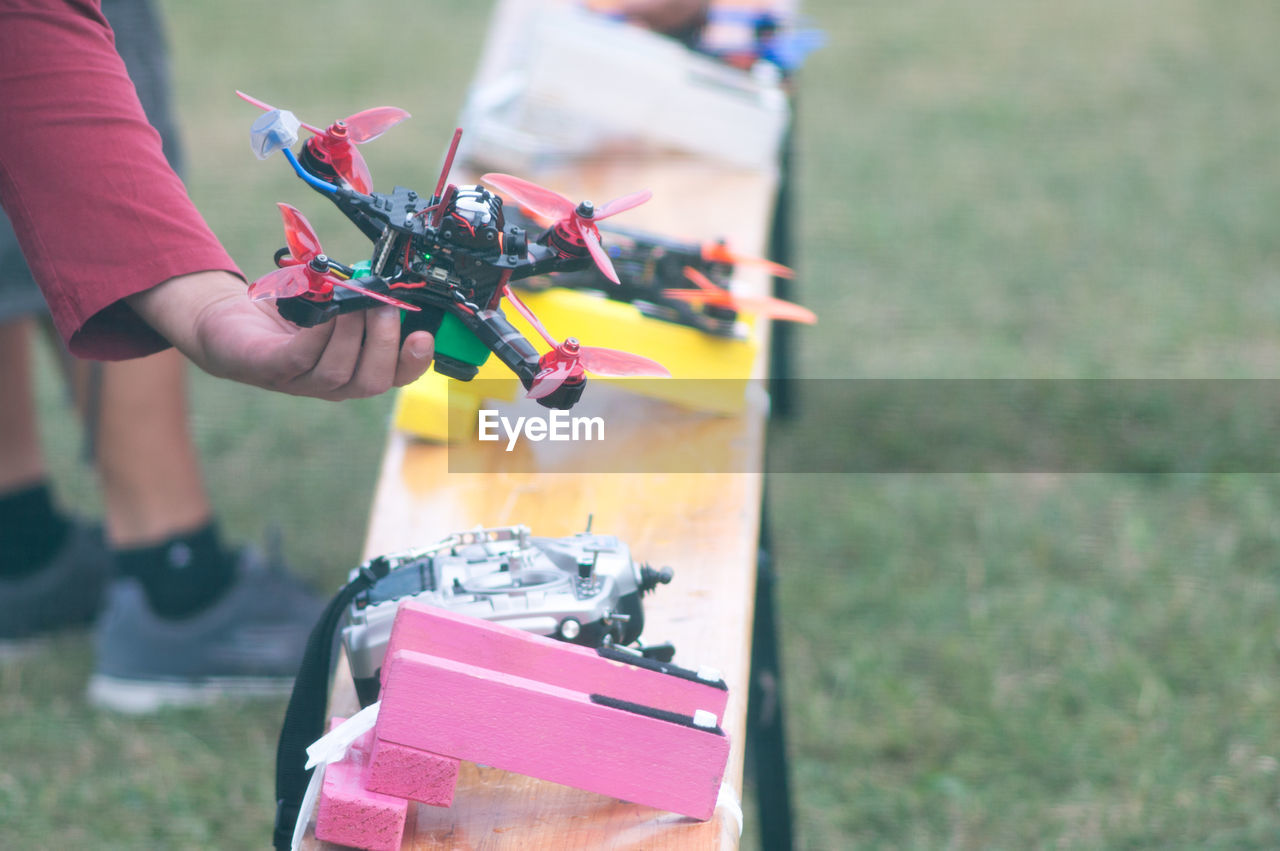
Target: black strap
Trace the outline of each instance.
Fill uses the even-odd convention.
[[[386,558],[378,557],[361,567],[357,576],[339,591],[327,607],[310,634],[284,719],[277,748],[276,781],[277,812],[273,837],[274,848],[284,851],[290,848],[294,829],[311,772],[305,768],[307,747],[324,735],[329,684],[335,633],[347,609],[356,595],[370,588],[390,571]]]
[[[728,691],[728,687],[721,677],[715,680],[704,679],[699,672],[656,659],[645,657],[634,651],[614,645],[602,645],[596,648],[597,654],[604,658],[694,682],[724,691]]]

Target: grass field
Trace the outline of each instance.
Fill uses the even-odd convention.
[[[801,848],[1274,847],[1280,844],[1280,484],[1271,469],[1254,474],[1014,474],[778,475],[769,483]],[[805,6],[831,38],[800,77],[797,228],[802,294],[822,323],[800,335],[800,374],[824,378],[1273,378],[1280,370],[1280,98],[1280,8],[1269,2],[1086,0],[1066,5],[927,0],[880,4],[811,0]],[[279,239],[272,203],[298,194],[281,165],[254,161],[243,139],[250,113],[230,92],[240,87],[317,122],[385,101],[405,106],[415,117],[369,152],[374,171],[419,184],[430,181],[474,64],[489,4],[323,2],[183,4],[167,0],[195,198],[250,276],[261,273]],[[263,848],[270,818],[274,743],[282,704],[176,712],[136,721],[87,710],[80,696],[91,662],[85,639],[72,636],[21,662],[0,662],[0,843],[5,848]],[[194,422],[223,524],[234,539],[258,538],[269,521],[285,527],[287,553],[302,573],[331,588],[358,556],[390,399],[335,405],[276,397],[197,376]],[[856,423],[831,421],[824,399],[803,396],[800,417],[774,428],[773,447],[784,459],[860,441]],[[50,379],[42,397],[61,490],[67,502],[93,511],[92,478],[77,464],[75,434]],[[329,249],[342,255],[344,229],[311,208]],[[907,429],[892,451],[928,453]]]

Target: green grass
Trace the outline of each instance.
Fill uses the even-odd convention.
[[[1280,844],[1279,485],[1274,475],[1044,475],[779,475],[770,484],[799,830],[802,848],[1273,847]],[[831,37],[800,78],[798,231],[802,294],[822,323],[799,334],[801,374],[818,377],[1274,377],[1280,360],[1280,55],[1273,49],[1280,11],[1272,2],[1093,0],[1061,5],[927,0],[880,4],[811,0],[805,6]],[[272,202],[306,197],[278,163],[253,160],[243,136],[252,111],[229,94],[237,86],[318,122],[387,101],[415,114],[368,153],[373,170],[414,186],[431,181],[474,64],[489,4],[383,2],[375,16],[356,3],[168,4],[196,199],[250,276],[263,272],[280,237]],[[85,641],[71,637],[25,662],[0,665],[0,845],[37,848],[262,847],[269,819],[277,703],[125,720],[87,710],[80,697],[90,660]],[[331,588],[358,556],[390,400],[333,405],[279,397],[196,377],[193,415],[215,501],[232,538],[256,538],[271,521],[285,526],[287,553],[304,573]],[[851,445],[861,437],[851,423],[831,422],[821,399],[805,398],[802,418],[773,429],[778,450],[794,458],[812,444]],[[52,386],[43,395],[61,486],[68,501],[92,507],[92,479],[75,463],[76,440]],[[312,203],[305,208],[335,254],[360,243]],[[865,452],[929,452],[908,430]],[[325,54],[338,38],[361,54]]]
[[[1274,847],[1280,839],[1277,778],[1277,483],[1274,476],[1027,475],[779,476],[772,485],[794,764],[804,847]],[[1280,166],[1273,154],[1280,64],[1266,43],[1278,16],[1270,4],[1140,3],[1009,4],[912,2],[882,9],[865,4],[810,3],[836,44],[814,57],[802,80],[803,280],[824,324],[803,338],[803,375],[836,377],[1270,377],[1276,374]],[[909,432],[870,436],[815,415],[823,401],[809,398],[806,418],[773,431],[781,456],[856,445],[864,457],[926,457],[934,449]]]

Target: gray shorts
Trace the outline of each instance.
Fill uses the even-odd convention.
[[[165,154],[174,170],[182,174],[182,154],[171,108],[169,58],[161,21],[150,0],[102,0],[101,7],[115,33],[116,47],[126,65],[148,119],[161,135]],[[0,323],[18,317],[48,313],[46,304],[24,260],[7,216],[0,209]]]

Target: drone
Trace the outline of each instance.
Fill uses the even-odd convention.
[[[295,115],[237,91],[239,97],[266,111],[251,127],[251,146],[261,160],[280,150],[300,179],[330,200],[374,245],[370,260],[348,265],[326,255],[314,229],[298,209],[280,203],[287,246],[275,253],[276,269],[251,283],[248,294],[255,300],[274,300],[281,317],[301,327],[312,327],[347,313],[387,304],[403,309],[402,337],[421,329],[435,334],[435,371],[469,382],[492,353],[517,375],[528,396],[547,408],[570,409],[581,397],[588,373],[608,377],[669,377],[669,371],[655,360],[627,352],[582,344],[574,337],[558,341],[511,289],[513,282],[539,275],[594,266],[611,282],[619,279],[601,242],[598,222],[644,203],[652,194],[641,190],[596,207],[591,201],[574,202],[549,189],[511,175],[490,173],[480,179],[490,186],[450,184],[448,178],[463,130],[454,131],[435,190],[428,197],[398,185],[389,193],[374,192],[369,167],[358,149],[410,116],[404,109],[386,106],[364,110],[323,128],[302,122]],[[537,234],[505,220],[503,199],[498,192],[552,223]],[[501,309],[504,298],[551,348],[542,354],[509,322]],[[300,129],[312,134],[295,155]]]
[[[742,337],[744,328],[736,321],[741,312],[772,320],[814,324],[817,320],[813,312],[797,304],[774,297],[733,293],[730,283],[735,268],[748,265],[761,268],[774,277],[790,279],[795,273],[788,267],[772,261],[736,252],[723,240],[688,242],[612,225],[604,230],[611,239],[607,252],[619,280],[615,283],[593,267],[559,273],[550,278],[526,279],[518,287],[536,292],[554,287],[593,291],[613,300],[632,304],[645,316],[695,328],[712,335],[729,338]]]

